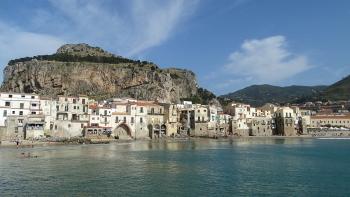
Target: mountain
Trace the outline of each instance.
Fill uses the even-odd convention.
[[[302,99],[307,98],[317,97],[327,86],[289,86],[285,87],[275,86],[265,84],[263,85],[253,85],[237,91],[235,92],[220,96],[223,99],[230,99],[236,101],[250,104],[254,106],[261,106],[266,103],[282,103],[295,102]]]
[[[46,96],[55,97],[62,95],[86,95],[92,98],[99,99],[104,99],[114,97],[131,97],[139,99],[156,100],[163,102],[178,102],[182,99],[195,97],[199,95],[195,74],[189,70],[173,68],[161,69],[155,64],[147,61],[138,61],[125,58],[109,53],[98,47],[93,47],[86,44],[67,44],[59,48],[55,54],[49,55],[42,55],[11,60],[4,70],[4,80],[0,91],[23,93],[35,93]]]
[[[323,99],[332,100],[349,100],[350,98],[350,75],[333,84],[328,87],[322,92],[321,96]]]

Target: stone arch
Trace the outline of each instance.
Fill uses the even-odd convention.
[[[126,124],[120,124],[119,126],[115,128],[113,133],[117,138],[117,135],[119,139],[128,139],[132,138],[131,131],[130,127]]]
[[[167,133],[167,128],[165,124],[163,124],[162,126],[161,124],[160,133],[161,135],[165,135],[166,137]]]
[[[159,124],[155,124],[153,130],[153,134],[158,137],[160,136],[161,128]]]
[[[148,127],[149,132],[149,136],[152,140],[153,136],[153,128],[152,124],[150,124],[146,127]]]

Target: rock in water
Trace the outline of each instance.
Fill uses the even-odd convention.
[[[161,69],[156,65],[149,62],[132,60],[111,54],[98,47],[92,47],[86,44],[67,44],[59,48],[56,54],[48,55],[44,55],[22,58],[10,61],[4,70],[4,80],[0,91],[23,93],[35,93],[42,95],[53,97],[60,95],[74,96],[83,94],[96,99],[104,99],[114,97],[131,97],[139,99],[153,100],[157,100],[161,102],[178,102],[183,98],[191,98],[197,94],[197,85],[195,74],[188,70],[172,68],[165,69]]]

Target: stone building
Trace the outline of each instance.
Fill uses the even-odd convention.
[[[311,122],[310,127],[314,128],[327,127],[337,127],[350,128],[350,114],[330,114],[326,115],[319,115],[311,116]]]
[[[252,122],[252,118],[256,116],[257,115],[256,108],[251,107],[250,105],[238,103],[231,103],[229,106],[228,111],[232,117],[232,134],[236,136],[249,136],[250,130],[250,126]]]
[[[288,107],[281,107],[279,108],[278,108],[274,115],[275,123],[276,127],[274,135],[289,136],[294,136],[298,134],[297,126],[298,120],[292,108]]]
[[[219,136],[226,136],[232,133],[232,128],[231,121],[232,117],[228,114],[224,114],[222,111],[218,113],[218,130],[217,132]]]
[[[132,139],[143,138],[147,138],[149,134],[147,126],[147,109],[141,101],[140,104],[137,100],[131,99],[114,99],[113,106],[113,110],[112,114],[115,125],[112,126],[114,133],[118,133],[119,137],[121,137],[123,133],[129,135]]]
[[[177,134],[179,123],[178,125],[179,119],[178,112],[177,108],[175,104],[169,104],[163,103],[159,105],[162,105],[164,108],[164,119],[166,127],[166,135],[169,136],[173,136]]]
[[[29,115],[28,115],[25,120],[24,133],[24,139],[36,139],[45,137],[44,129],[45,125],[45,115],[41,114],[33,114]]]
[[[59,97],[56,106],[56,116],[52,131],[51,132],[53,136],[62,137],[70,137],[83,136],[84,128],[88,126],[90,118],[89,113],[89,109],[88,105],[89,99],[86,97]]]
[[[114,99],[105,103],[100,104],[96,103],[90,105],[90,125],[86,130],[87,135],[91,137],[112,137],[118,139],[129,139],[144,138],[148,137],[148,132],[146,116],[147,118],[147,110],[143,103],[139,103],[134,99]]]
[[[210,120],[210,112],[208,106],[197,104],[195,105],[193,105],[193,113],[190,115],[194,116],[192,117],[191,118],[194,123],[194,125],[192,122],[192,130],[191,135],[194,136],[203,137],[208,136],[210,135],[210,131],[213,132],[215,131],[215,124],[209,124]]]
[[[237,118],[239,119],[232,119],[232,134],[235,136],[249,136],[250,131],[250,127],[249,126],[251,123],[251,119],[241,118]]]
[[[259,117],[254,117],[252,120],[250,132],[251,137],[252,136],[272,136],[274,127],[272,123],[272,118],[267,116],[257,116]]]
[[[165,113],[164,106],[163,106],[156,102],[150,101],[138,101],[138,105],[140,106],[144,106],[147,111],[147,115],[146,117],[148,125],[149,136],[151,139],[155,138],[159,138],[165,136],[167,136],[167,127],[165,123]]]

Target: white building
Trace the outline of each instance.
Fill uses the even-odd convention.
[[[6,126],[6,121],[9,116],[23,117],[30,114],[41,114],[42,112],[40,106],[40,100],[38,95],[29,94],[7,93],[0,93],[0,126]]]

